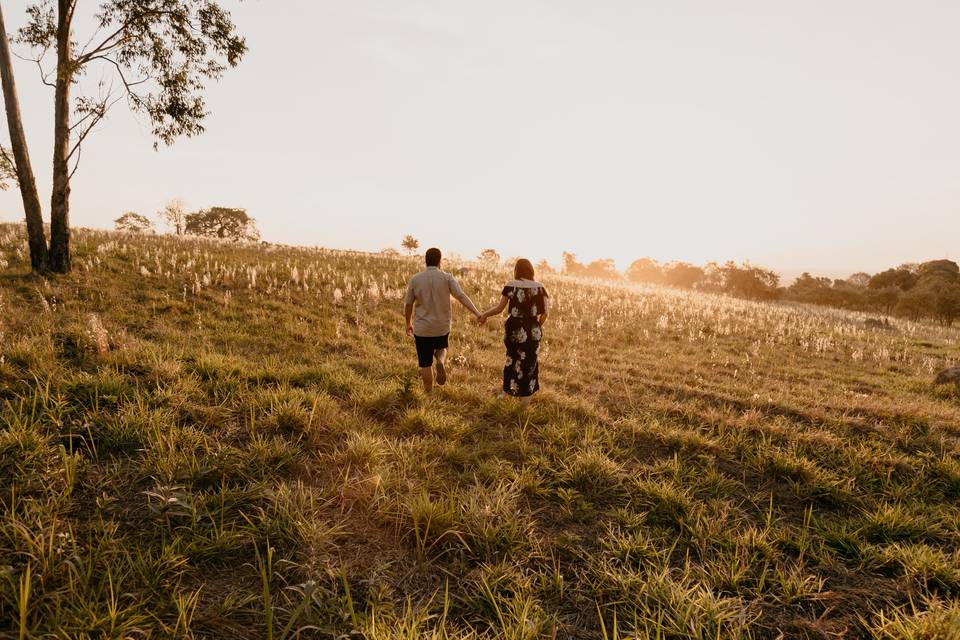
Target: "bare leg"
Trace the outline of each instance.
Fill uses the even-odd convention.
[[[525,396],[520,398],[520,402],[521,406],[525,408],[529,408],[532,402],[533,397],[531,396]]]
[[[433,376],[433,371],[432,367],[427,367],[423,368],[420,368],[420,374],[422,381],[425,393],[430,394],[432,391],[434,379]]]
[[[445,368],[445,358],[447,353],[447,349],[440,349],[434,351],[434,356],[436,360],[436,383],[441,386],[445,384],[447,378]]]

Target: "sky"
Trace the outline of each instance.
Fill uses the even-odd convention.
[[[84,147],[82,164],[73,181],[72,224],[107,229],[124,210],[152,214],[171,198],[182,198],[191,210],[217,205],[247,208],[267,241],[368,250],[397,247],[405,233],[468,259],[489,246],[502,254],[559,262],[563,251],[575,252],[581,261],[612,257],[622,268],[642,255],[665,261],[747,260],[791,275],[803,270],[838,277],[914,261],[957,256],[960,232],[960,3],[943,0],[724,0],[485,0],[223,0],[250,47],[245,59],[207,92],[209,115],[204,135],[154,151],[149,127],[120,104]],[[45,204],[49,199],[53,91],[40,84],[34,64],[18,61],[16,72],[30,149]],[[13,190],[0,193],[0,222],[22,219],[20,196]],[[9,31],[22,25],[25,1],[3,3]],[[94,3],[81,3],[76,38],[85,42]]]

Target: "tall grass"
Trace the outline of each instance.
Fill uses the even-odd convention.
[[[448,384],[427,397],[415,382],[413,348],[403,335],[400,312],[405,281],[420,265],[414,260],[383,255],[77,230],[75,273],[53,279],[30,276],[23,228],[0,224],[0,407],[0,637],[90,637],[468,639],[601,638],[950,638],[958,624],[960,530],[960,409],[956,392],[930,387],[931,372],[954,361],[959,330],[892,319],[892,330],[873,331],[859,314],[805,306],[756,303],[652,287],[629,287],[544,276],[554,307],[541,354],[544,388],[529,411],[496,399],[503,347],[495,322],[479,329],[458,313],[452,338]],[[495,301],[507,272],[465,263],[448,265],[478,304]]]

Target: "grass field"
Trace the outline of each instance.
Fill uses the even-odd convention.
[[[860,314],[651,289],[632,289],[544,277],[554,302],[541,357],[544,389],[529,412],[495,398],[503,359],[499,322],[477,327],[458,309],[451,343],[449,383],[428,399],[419,390],[413,346],[403,335],[401,292],[419,262],[384,256],[77,231],[75,273],[49,280],[29,276],[23,228],[6,224],[0,233],[0,636],[18,638],[505,638],[960,638],[960,391],[929,384],[935,371],[957,360],[958,330],[894,320],[891,330],[869,329]],[[448,264],[480,307],[494,303],[509,273]]]

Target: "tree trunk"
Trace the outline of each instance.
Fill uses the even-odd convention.
[[[70,118],[70,88],[72,81],[71,23],[72,15],[70,0],[58,0],[57,51],[57,68],[55,92],[54,118],[53,185],[51,200],[51,225],[50,258],[51,269],[59,274],[69,272],[71,267],[69,215],[70,180],[69,170]]]
[[[28,236],[32,269],[36,272],[45,272],[49,267],[49,257],[43,224],[42,213],[35,177],[33,173],[24,132],[16,88],[8,39],[1,8],[0,10],[0,73],[9,133],[24,210]]]

